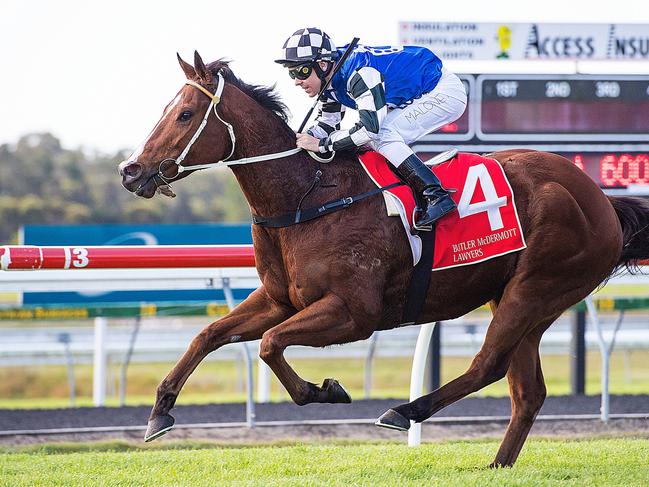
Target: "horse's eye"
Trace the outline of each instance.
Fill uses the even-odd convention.
[[[190,111],[184,111],[179,115],[178,120],[184,122],[190,120],[193,115],[194,114]]]

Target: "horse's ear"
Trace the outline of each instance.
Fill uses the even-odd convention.
[[[201,80],[208,84],[213,81],[213,75],[205,65],[201,57],[196,50],[194,53],[194,65],[195,71]]]
[[[195,71],[193,66],[183,60],[177,52],[177,58],[181,67],[185,74],[187,78],[187,79],[191,79],[195,77],[196,75]]]

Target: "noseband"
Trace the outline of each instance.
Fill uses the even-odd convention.
[[[202,120],[191,139],[177,158],[167,158],[160,162],[158,172],[150,177],[140,187],[145,186],[152,178],[159,189],[158,179],[162,182],[162,186],[166,187],[163,192],[167,191],[173,194],[170,184],[182,173],[187,170],[192,171],[210,168],[217,165],[224,166],[247,164],[291,156],[301,151],[300,147],[281,152],[232,160],[228,160],[234,153],[236,145],[236,137],[232,125],[221,118],[217,110],[225,84],[226,83],[220,71],[217,75],[218,84],[214,94],[198,83],[187,79],[186,84],[196,88],[208,97],[210,101]],[[192,146],[201,134],[207,124],[209,116],[212,111],[218,120],[226,126],[231,142],[231,150],[227,157],[219,161],[210,163],[187,166],[183,166],[182,163]],[[335,155],[333,152],[330,158],[322,158],[313,153],[308,151],[309,155],[319,162],[327,163],[331,161]],[[176,166],[176,173],[172,176],[164,175],[164,168]]]

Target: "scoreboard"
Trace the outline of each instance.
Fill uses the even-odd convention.
[[[603,188],[622,188],[636,184],[649,185],[649,76],[581,75],[499,75],[460,75],[468,94],[467,110],[459,120],[420,140],[414,148],[426,157],[451,146],[474,152],[489,152],[509,148],[523,147],[559,153],[569,159],[588,174]]]
[[[576,140],[593,142],[649,140],[649,79],[597,78],[574,77],[568,79],[556,77],[510,77],[503,79],[484,76],[479,81],[479,101],[477,105],[479,122],[478,134],[484,140],[524,139],[531,140]]]

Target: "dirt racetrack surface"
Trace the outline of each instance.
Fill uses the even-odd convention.
[[[402,403],[403,399],[385,400],[360,400],[347,405],[314,404],[301,407],[291,403],[256,404],[256,421],[261,424],[252,429],[245,426],[245,404],[219,404],[199,406],[178,406],[171,411],[176,420],[174,429],[158,441],[186,439],[207,439],[226,444],[257,443],[271,443],[279,441],[320,441],[325,439],[376,440],[406,441],[407,434],[376,427],[371,423],[388,409]],[[120,408],[81,408],[38,410],[0,410],[0,444],[12,445],[64,441],[88,441],[116,439],[141,440],[145,430],[150,407],[124,407]],[[532,431],[531,435],[581,437],[604,436],[637,436],[649,438],[649,395],[621,395],[611,397],[610,414],[635,414],[634,418],[612,419],[606,424],[596,419],[569,418],[557,420],[555,416],[576,415],[599,415],[600,396],[561,396],[548,398]],[[509,398],[483,398],[473,397],[464,399],[441,411],[423,425],[422,437],[424,441],[463,438],[499,437],[503,434],[510,411]],[[270,422],[306,421],[312,424],[269,424]],[[321,424],[332,420],[351,420],[350,423]],[[68,428],[90,428],[90,431],[64,431]],[[25,430],[53,430],[29,433]]]

